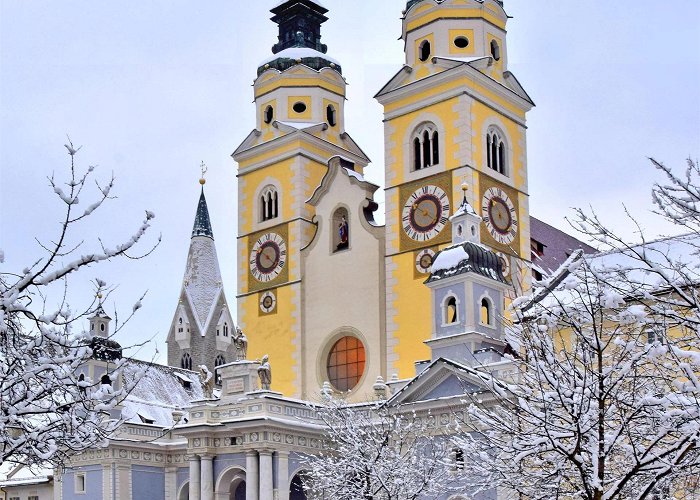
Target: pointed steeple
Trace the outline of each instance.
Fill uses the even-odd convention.
[[[213,239],[213,234],[207,205],[202,185],[202,188],[195,219],[192,233],[192,237],[201,236],[206,236]]]

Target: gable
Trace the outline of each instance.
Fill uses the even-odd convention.
[[[460,378],[453,374],[449,376],[428,392],[417,397],[416,401],[425,401],[440,398],[447,398],[469,393],[477,392],[480,388],[478,386],[464,379]]]
[[[431,401],[438,398],[447,398],[458,397],[465,394],[479,392],[485,389],[485,385],[489,375],[452,361],[440,358],[431,363],[425,370],[412,379],[400,390],[388,400],[387,404],[401,404]]]

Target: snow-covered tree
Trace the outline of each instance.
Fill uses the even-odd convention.
[[[100,239],[95,248],[88,248],[80,231],[81,224],[108,200],[114,184],[113,177],[105,184],[96,183],[93,199],[89,201],[94,166],[80,171],[76,166],[75,157],[79,150],[69,141],[66,147],[70,156],[70,174],[64,183],[53,176],[48,181],[62,208],[62,212],[58,234],[43,241],[37,239],[45,255],[17,273],[4,269],[0,273],[0,463],[59,465],[74,453],[101,445],[120,422],[110,416],[110,411],[124,398],[130,387],[115,389],[105,379],[93,380],[78,372],[93,356],[96,347],[90,332],[86,331],[87,317],[101,309],[100,296],[106,299],[111,289],[103,280],[95,279],[96,296],[78,309],[68,304],[72,299],[67,278],[81,275],[101,262],[122,257],[140,258],[152,251],[152,247],[143,255],[130,255],[141,242],[154,216],[149,211],[133,236],[122,243],[108,248]],[[117,322],[116,333],[142,305],[140,299],[121,323]],[[117,361],[108,375],[111,380],[119,379],[121,362]],[[0,264],[5,259],[0,249]]]
[[[682,177],[653,159],[652,164],[666,175],[667,183],[654,185],[651,195],[658,214],[682,229],[683,235],[651,241],[636,224],[641,242],[630,243],[607,227],[596,214],[578,210],[575,224],[606,253],[584,257],[578,252],[550,278],[535,284],[531,295],[515,301],[509,339],[521,356],[513,360],[519,377],[508,381],[491,381],[491,404],[471,406],[469,430],[459,441],[465,450],[467,476],[478,486],[500,485],[529,498],[552,498],[567,497],[593,499],[664,498],[666,492],[698,494],[696,481],[700,472],[700,352],[700,170],[692,160]]]
[[[520,319],[510,327],[509,338],[522,356],[512,360],[519,369],[513,380],[491,381],[491,404],[470,406],[469,430],[458,440],[465,452],[467,479],[477,487],[490,488],[497,484],[528,498],[643,499],[674,489],[699,472],[700,419],[697,393],[689,386],[687,376],[699,367],[686,357],[686,371],[673,354],[668,342],[659,341],[653,309],[637,297],[619,294],[616,284],[617,271],[608,269],[595,259],[587,260],[578,252],[548,282],[539,284],[547,294],[517,300],[515,307]]]
[[[346,404],[343,400],[325,396],[323,405],[314,409],[326,429],[325,444],[323,451],[317,455],[307,457],[305,464],[304,486],[311,498],[325,498],[339,500],[375,499],[392,500],[404,500],[422,498],[431,498],[433,493],[449,491],[454,484],[457,470],[461,465],[461,457],[455,457],[449,440],[446,436],[448,429],[437,429],[428,425],[427,420],[399,406],[392,406],[379,402],[359,404]]]

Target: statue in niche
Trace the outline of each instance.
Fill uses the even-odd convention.
[[[272,377],[271,372],[271,367],[269,361],[269,357],[267,354],[262,357],[261,365],[257,369],[261,387],[261,390],[270,391]]]
[[[204,399],[212,399],[215,380],[213,375],[209,369],[204,365],[199,365],[199,375],[200,381],[204,395]]]
[[[246,359],[248,342],[246,336],[239,327],[236,327],[236,331],[233,337],[234,346],[236,350],[236,361],[241,361]]]
[[[336,247],[336,251],[347,249],[349,245],[349,228],[347,220],[345,216],[346,215],[342,215],[340,220],[338,224],[338,234],[339,242]]]

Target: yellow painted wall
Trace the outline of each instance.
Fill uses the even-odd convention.
[[[297,333],[298,317],[299,313],[296,309],[297,301],[293,300],[294,295],[299,293],[299,285],[278,287],[275,291],[277,298],[277,313],[265,316],[259,316],[259,294],[255,293],[239,299],[238,312],[246,326],[246,332],[249,342],[248,359],[260,359],[265,353],[269,355],[273,373],[272,384],[272,390],[279,391],[286,395],[298,394],[300,390],[296,383],[297,378],[299,353],[297,351],[300,340]]]

